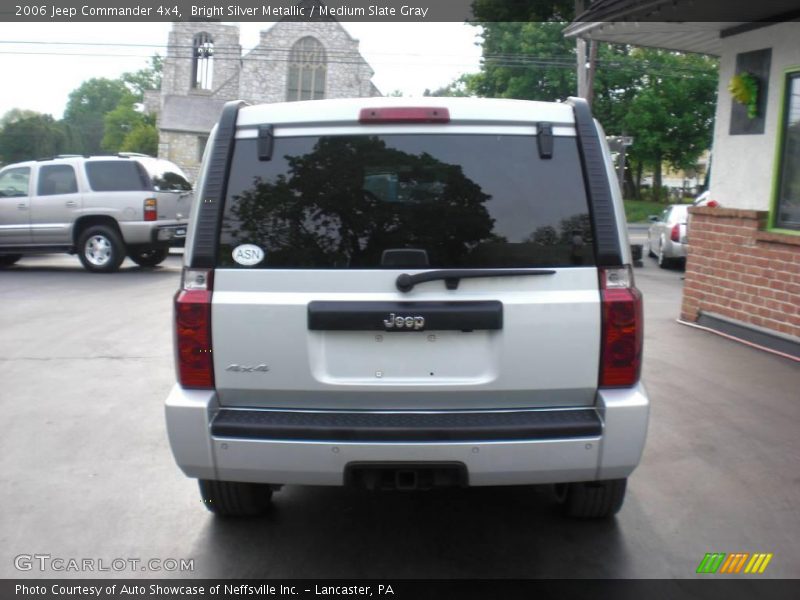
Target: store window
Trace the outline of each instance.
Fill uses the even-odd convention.
[[[783,120],[781,124],[781,139],[779,153],[779,169],[775,207],[774,223],[775,227],[782,229],[800,230],[800,70],[787,74],[783,112]]]

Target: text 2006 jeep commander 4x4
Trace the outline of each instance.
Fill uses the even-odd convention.
[[[648,426],[648,398],[639,380],[642,340],[642,299],[634,285],[623,208],[603,134],[582,99],[559,103],[443,98],[428,99],[374,98],[250,106],[228,103],[209,140],[189,224],[182,285],[175,299],[177,382],[165,404],[172,453],[185,474],[198,479],[205,504],[219,515],[254,515],[265,509],[273,491],[283,484],[342,485],[408,489],[453,485],[553,484],[568,516],[603,517],[617,513],[623,501],[627,478],[639,462]]]

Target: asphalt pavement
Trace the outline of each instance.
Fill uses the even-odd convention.
[[[171,332],[171,297],[179,282],[180,258],[172,255],[160,269],[144,270],[127,261],[118,274],[95,275],[85,272],[73,256],[27,257],[0,275],[0,399],[4,428],[0,441],[0,577],[188,577],[453,578],[568,577],[691,578],[706,552],[767,552],[775,554],[763,577],[800,577],[800,364],[677,323],[683,274],[678,270],[661,270],[647,257],[635,277],[644,294],[646,319],[644,377],[652,403],[649,437],[642,464],[630,479],[626,503],[617,518],[603,522],[570,521],[558,516],[547,489],[526,487],[383,493],[337,488],[286,487],[275,496],[274,509],[264,520],[217,520],[202,506],[195,482],[184,477],[171,459],[161,406],[174,380]],[[110,567],[114,560],[193,559],[193,571],[113,570],[94,572],[16,569],[21,555],[49,555],[51,559],[90,559],[95,568]]]

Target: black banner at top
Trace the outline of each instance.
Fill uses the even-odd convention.
[[[50,2],[21,0],[13,5],[5,5],[0,14],[1,20],[78,22],[105,21],[233,21],[272,22],[281,20],[304,21],[336,20],[343,21],[377,21],[422,22],[467,21],[472,17],[471,0],[449,0],[445,2],[434,0],[330,0],[325,2],[313,0],[84,0],[57,0]]]
[[[271,22],[282,20],[311,21],[335,19],[339,21],[410,22],[533,21],[541,20],[603,22],[776,22],[800,19],[800,0],[623,0],[549,0],[532,0],[511,3],[505,0],[54,0],[11,0],[0,5],[0,21],[72,22],[133,21],[145,22],[202,21]]]

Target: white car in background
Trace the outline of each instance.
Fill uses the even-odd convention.
[[[669,205],[660,215],[651,215],[649,219],[651,223],[648,233],[648,255],[657,259],[659,267],[665,268],[681,262],[685,262],[687,251],[687,229],[688,209],[690,205],[684,204]]]

